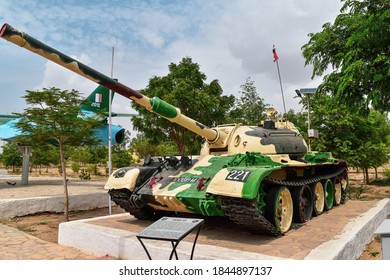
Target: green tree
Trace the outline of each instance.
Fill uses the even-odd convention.
[[[76,147],[72,152],[70,156],[70,160],[81,165],[85,166],[85,164],[91,164],[95,167],[100,164],[106,164],[108,160],[108,147],[104,146],[84,146],[82,147]],[[125,141],[121,144],[116,144],[112,146],[112,161],[113,167],[117,167],[116,168],[130,165],[132,160],[131,159],[131,155],[126,147],[130,141],[129,137],[130,135],[128,132],[125,137]],[[94,173],[98,169],[96,168],[91,172]]]
[[[112,166],[115,168],[119,168],[123,167],[128,166],[132,163],[132,158],[131,151],[126,147],[130,144],[131,140],[130,136],[130,132],[126,131],[125,135],[125,139],[123,143],[114,145],[112,148]]]
[[[98,119],[84,116],[79,106],[82,101],[80,93],[74,90],[70,91],[62,90],[53,87],[51,88],[45,88],[41,91],[26,91],[27,93],[24,97],[28,106],[20,116],[21,118],[17,125],[23,131],[25,135],[21,141],[37,144],[50,142],[58,146],[59,150],[64,189],[64,219],[68,222],[69,202],[66,171],[65,146],[80,146],[80,145],[96,143],[94,136],[94,130],[100,123]]]
[[[83,166],[92,161],[91,160],[92,156],[90,152],[87,148],[88,147],[76,147],[71,151],[70,156],[70,160],[74,162],[78,163]]]
[[[307,112],[304,112],[306,111],[296,113],[293,109],[290,109],[286,114],[286,119],[290,122],[292,122],[306,140],[307,142],[307,127],[308,129],[307,122]]]
[[[114,168],[118,168],[128,166],[132,163],[133,159],[132,158],[131,150],[129,149],[128,148],[131,142],[131,133],[128,131],[126,131],[125,136],[123,143],[114,145],[112,148],[112,165]]]
[[[90,155],[89,159],[88,159],[87,163],[94,164],[106,164],[108,159],[108,150],[107,146],[87,146],[86,149]]]
[[[163,77],[154,77],[150,79],[147,88],[140,92],[149,97],[155,96],[179,108],[183,114],[203,124],[211,127],[225,122],[226,117],[226,113],[233,104],[234,100],[234,96],[222,96],[222,89],[217,80],[213,80],[210,84],[205,84],[206,76],[200,70],[200,66],[193,62],[191,58],[186,57],[178,64],[171,63],[169,66],[169,73]],[[156,115],[135,103],[131,106],[138,111],[138,116],[132,117],[132,121],[135,128],[144,134],[154,145],[170,139],[174,141],[182,155],[187,152],[192,153],[198,153],[200,149],[201,137],[194,135],[194,133],[178,125]]]
[[[309,34],[310,41],[301,48],[307,64],[313,64],[313,76],[322,76],[331,66],[333,71],[325,76],[322,85],[318,88],[318,92],[332,92],[342,102],[359,107],[372,105],[374,109],[378,109],[385,112],[389,112],[390,108],[390,24],[390,2],[383,0],[346,0],[334,23],[325,23],[321,32],[314,34]]]
[[[142,134],[138,135],[130,141],[130,153],[137,155],[140,159],[144,159],[148,155],[158,156],[161,155],[174,155],[179,153],[178,149],[176,145],[173,141],[169,139],[156,145],[151,142],[153,141]]]
[[[260,97],[255,86],[254,81],[252,81],[249,76],[246,80],[245,84],[240,86],[241,90],[240,92],[241,96],[237,99],[237,104],[234,109],[230,112],[231,122],[238,123],[242,123],[246,125],[259,125],[260,121],[266,119],[265,109],[270,105],[264,103],[264,99]]]
[[[132,156],[129,150],[115,149],[113,149],[112,156],[112,164],[114,168],[119,168],[129,166],[132,162]]]
[[[313,99],[313,113],[311,116],[312,127],[318,129],[320,133],[320,137],[311,143],[314,149],[321,151],[331,151],[336,158],[345,159],[350,166],[363,169],[365,173],[366,181],[369,182],[368,173],[368,168],[376,168],[387,162],[387,155],[389,152],[389,146],[390,124],[386,115],[374,110],[370,110],[368,117],[363,113],[356,112],[350,107],[337,101],[339,100],[329,95],[323,94],[317,95]]]
[[[31,162],[33,166],[37,166],[39,169],[43,166],[46,166],[47,168],[51,165],[59,165],[60,163],[59,151],[58,150],[55,146],[45,143],[40,143],[40,145],[33,145],[32,149],[33,151],[31,158]]]
[[[18,148],[18,146],[16,142],[8,142],[2,146],[2,150],[3,150],[1,158],[3,163],[4,164],[6,168],[12,167],[12,168],[14,172],[16,167],[21,167],[22,165],[22,155]]]
[[[376,169],[389,161],[388,156],[387,156],[390,151],[389,139],[390,135],[390,123],[386,116],[374,110],[371,110],[368,117],[364,121],[368,128],[366,132],[368,133],[365,138],[361,137],[360,136],[360,140],[363,140],[360,147],[359,154],[363,154],[364,158],[360,162],[359,167],[364,170],[366,182],[369,183],[370,179],[368,175],[368,169],[372,168]]]

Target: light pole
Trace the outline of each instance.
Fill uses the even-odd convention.
[[[307,111],[308,127],[308,131],[307,129],[308,135],[308,151],[311,152],[311,138],[318,138],[318,131],[316,130],[312,130],[310,126],[311,125],[310,120],[310,96],[311,94],[315,94],[317,90],[317,88],[301,88],[300,90],[296,89],[295,91],[299,97],[303,98],[302,94],[306,96],[307,100],[308,112]]]

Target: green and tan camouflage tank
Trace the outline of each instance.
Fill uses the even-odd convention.
[[[279,121],[267,121],[263,126],[252,126],[230,125],[215,127],[227,136],[226,145],[217,145],[206,142],[199,156],[185,157],[162,157],[152,160],[148,158],[143,167],[128,167],[117,170],[109,179],[105,186],[115,202],[139,219],[156,219],[164,215],[175,215],[179,213],[189,213],[207,216],[224,216],[253,232],[278,235],[289,230],[293,223],[306,223],[313,215],[317,216],[346,201],[346,191],[348,182],[346,162],[333,158],[330,153],[308,153],[306,143],[291,122]]]
[[[207,217],[216,216],[225,217],[255,233],[263,233],[277,236],[288,231],[294,223],[304,223],[328,210],[346,202],[346,193],[348,186],[348,173],[345,161],[333,158],[330,152],[308,152],[307,146],[302,136],[292,123],[284,119],[276,119],[274,110],[268,110],[269,119],[258,126],[224,125],[210,128],[182,114],[179,109],[156,97],[149,98],[111,78],[50,47],[5,23],[0,31],[0,37],[40,55],[82,76],[106,87],[130,99],[153,112],[192,131],[206,139],[199,156],[173,156],[145,159],[144,166],[120,168],[111,175],[105,186],[114,202],[139,219],[157,219],[164,215],[179,215],[194,214]]]

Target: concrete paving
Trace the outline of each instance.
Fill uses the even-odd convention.
[[[240,260],[283,259],[308,260],[354,259],[358,258],[366,246],[372,239],[377,228],[390,213],[390,199],[384,199],[379,201],[349,201],[344,205],[340,205],[318,217],[314,218],[303,226],[294,228],[285,235],[279,238],[264,236],[254,235],[240,229],[225,219],[217,218],[207,219],[201,230],[196,247],[194,259],[210,260],[215,259],[221,260],[226,259]],[[44,241],[13,228],[0,224],[0,259],[4,260],[75,259],[100,259],[107,255],[121,259],[147,259],[147,255],[135,236],[152,222],[140,221],[127,214],[122,214],[68,222],[60,224],[59,233],[59,244]],[[26,204],[26,199],[30,199],[34,204],[41,204],[45,201],[62,194],[62,185],[60,180],[55,178],[30,178],[30,186],[11,185],[7,184],[13,178],[0,174],[0,206],[5,200],[14,199],[13,203],[7,204],[8,214],[10,208]],[[75,180],[71,179],[69,183],[70,195],[86,195],[85,199],[95,193],[107,196],[106,192],[103,188],[104,182]],[[153,259],[167,259],[171,250],[171,244],[160,241],[148,240],[146,245]],[[188,259],[191,251],[194,235],[191,234],[179,244],[178,250],[180,259]],[[6,212],[0,209],[0,218]],[[104,203],[109,203],[106,198]]]

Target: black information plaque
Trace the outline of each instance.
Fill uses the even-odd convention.
[[[204,219],[183,218],[175,217],[163,217],[140,232],[137,237],[144,249],[147,254],[149,259],[151,260],[151,257],[146,247],[142,241],[142,239],[149,239],[167,241],[171,241],[173,249],[170,255],[170,259],[172,259],[174,253],[178,260],[176,249],[180,241],[185,238],[188,234],[197,229],[197,231],[192,250],[190,259],[192,259],[197,239],[201,228],[204,222]]]

